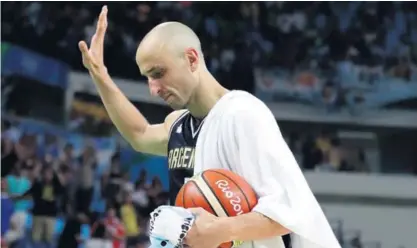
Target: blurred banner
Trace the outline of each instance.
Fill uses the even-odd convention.
[[[6,42],[1,42],[2,62],[2,76],[16,75],[38,81],[45,84],[56,87],[66,88],[68,80],[67,79],[69,69],[67,65],[57,60],[50,58],[44,56],[29,50]]]
[[[372,107],[365,108],[366,105],[354,105],[362,111],[360,114],[352,114],[356,109],[345,109],[337,111],[332,111],[332,94],[336,88],[333,86],[325,90],[325,98],[322,95],[324,80],[320,75],[310,71],[302,71],[292,76],[283,71],[257,69],[255,73],[257,85],[256,96],[265,101],[277,120],[286,121],[308,122],[336,124],[349,124],[369,126],[409,128],[417,128],[417,124],[415,120],[416,112],[402,109],[383,109]],[[151,96],[147,85],[143,82],[138,82],[117,78],[112,78],[121,90],[130,100],[148,119],[152,123],[161,122],[171,110],[161,99]],[[72,101],[80,96],[87,97],[98,104],[102,105],[97,89],[87,73],[71,72],[69,76],[69,84],[67,92],[67,113],[71,112]],[[382,83],[376,87],[377,91],[367,91],[367,98],[374,102],[378,100],[389,101],[398,100],[402,97],[412,98],[415,94],[417,98],[417,83],[406,84],[393,80],[390,84]],[[355,94],[359,94],[360,90],[352,90],[350,97],[355,99]],[[380,90],[391,94],[380,94]],[[372,87],[364,85],[363,90]],[[329,109],[322,108],[329,105]]]
[[[382,109],[389,105],[393,105],[399,102],[409,100],[417,100],[417,78],[409,81],[399,77],[392,77],[384,74],[380,71],[370,68],[355,65],[351,65],[349,73],[342,71],[336,71],[324,74],[313,70],[299,70],[292,73],[277,68],[271,69],[265,69],[257,68],[255,71],[256,93],[262,100],[269,102],[284,102],[311,105],[327,109],[329,114],[342,111],[347,109],[353,111],[372,109]],[[401,109],[401,106],[396,107]]]
[[[72,109],[75,111],[79,112],[80,114],[87,115],[91,116],[98,121],[110,121],[110,119],[105,109],[102,105],[95,103],[90,103],[88,102],[75,99],[72,103]]]
[[[294,102],[305,103],[315,103],[320,104],[320,91],[324,83],[323,77],[322,79],[319,74],[312,71],[301,71],[294,74],[290,74],[286,71],[277,69],[258,69],[255,70],[256,94],[264,100],[269,101]]]
[[[417,79],[406,80],[376,72],[375,69],[352,65],[350,73],[336,71],[330,74],[323,74],[318,71],[310,70],[300,70],[293,72],[276,68],[267,69],[263,68],[255,68],[255,95],[265,102],[275,115],[278,120],[340,124],[348,124],[372,126],[407,128],[417,128],[415,117],[417,113],[415,102],[417,102]]]
[[[116,130],[107,113],[94,84],[87,73],[71,72],[69,75],[69,81],[70,83],[66,92],[66,105],[67,125],[71,130],[98,136],[118,135],[118,131]],[[150,123],[158,123],[164,121],[166,116],[171,110],[161,99],[150,96],[148,88],[146,84],[129,80],[114,78],[114,81],[133,104],[137,108],[144,114]]]
[[[160,98],[152,97],[149,93],[149,89],[146,82],[136,82],[132,80],[117,78],[113,78],[113,80],[121,90],[131,101],[138,102],[143,102],[157,104],[162,105],[166,105]],[[91,94],[89,95],[99,96],[96,88],[90,76],[86,73],[74,72],[69,73],[69,80],[71,84],[68,88],[74,93],[81,92]]]
[[[60,125],[64,122],[64,107],[65,91],[68,84],[68,79],[69,67],[65,64],[57,60],[43,56],[27,49],[5,42],[1,42],[2,56],[2,72],[2,81],[1,85],[2,89],[1,95],[2,101],[2,110],[7,113],[11,113],[18,116],[33,118],[51,122]]]

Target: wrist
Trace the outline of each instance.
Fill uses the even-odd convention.
[[[101,67],[97,69],[97,71],[93,73],[92,71],[89,72],[90,76],[94,79],[94,81],[101,83],[105,82],[109,80],[110,76],[106,67],[105,66],[101,66]]]
[[[227,217],[218,217],[218,219],[214,222],[213,227],[213,231],[217,233],[217,237],[219,241],[219,243],[223,243],[227,242],[232,241],[235,239],[235,230],[232,226],[231,222],[233,218]]]

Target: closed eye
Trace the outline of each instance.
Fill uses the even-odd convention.
[[[150,76],[151,78],[156,79],[160,79],[164,76],[164,72],[162,71],[157,71],[153,72]]]

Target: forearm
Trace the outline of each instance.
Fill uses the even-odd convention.
[[[250,212],[252,213],[244,214],[239,216],[233,217],[220,218],[216,224],[214,228],[218,228],[219,232],[222,236],[222,241],[225,242],[236,240],[243,241],[248,241],[264,239],[269,238],[276,236],[281,236],[290,233],[290,231],[278,223],[265,216],[260,213],[256,212]]]
[[[93,77],[96,87],[99,93],[103,103],[108,113],[110,118],[124,138],[128,141],[133,145],[137,142],[137,136],[140,136],[141,133],[144,133],[149,124],[146,119],[127,98],[123,93],[112,80],[108,73],[103,73],[104,75],[102,79],[96,79]]]

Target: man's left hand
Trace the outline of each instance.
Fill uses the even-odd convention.
[[[212,214],[201,208],[191,208],[187,210],[189,210],[197,216],[194,223],[190,230],[188,231],[187,235],[184,240],[184,244],[188,247],[193,248],[217,248],[223,241],[219,240],[219,232],[222,230],[218,230],[216,226],[219,217]]]

